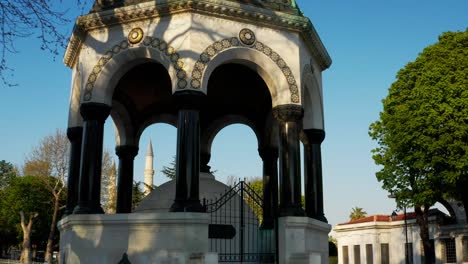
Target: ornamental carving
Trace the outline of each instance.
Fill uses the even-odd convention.
[[[240,39],[242,43],[249,46],[255,43],[256,39],[255,35],[253,31],[249,29],[242,29],[239,34],[239,39]]]
[[[235,47],[243,46],[248,48],[257,50],[267,56],[279,67],[287,81],[291,95],[290,99],[292,103],[299,103],[299,89],[295,78],[290,68],[278,53],[262,42],[255,40],[255,36],[252,31],[252,36],[255,44],[251,45],[245,44],[242,39],[239,39],[235,37],[223,39],[215,42],[206,48],[204,52],[201,53],[198,60],[194,66],[191,77],[191,87],[194,89],[200,89],[202,81],[203,74],[210,61],[219,53],[224,50]],[[246,32],[244,28],[238,36],[242,36],[242,31]]]
[[[92,98],[92,94],[96,80],[107,63],[115,56],[121,52],[126,50],[131,47],[145,46],[146,47],[157,50],[170,61],[176,71],[177,83],[178,89],[182,89],[186,88],[188,83],[186,79],[187,74],[184,68],[184,64],[180,56],[176,50],[166,42],[160,39],[148,36],[142,41],[137,44],[133,44],[126,40],[121,41],[120,43],[115,45],[110,49],[99,59],[98,63],[94,66],[92,71],[89,76],[85,86],[84,97],[83,96],[84,101],[90,101]]]
[[[285,105],[281,105],[277,106],[272,109],[273,115],[278,121],[285,122],[293,122],[301,120],[303,116],[303,110],[302,106],[293,104],[287,104]]]
[[[140,28],[135,28],[131,30],[128,35],[128,41],[132,44],[136,44],[140,42],[143,38],[143,36],[144,34],[142,29]]]

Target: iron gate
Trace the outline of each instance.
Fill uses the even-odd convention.
[[[261,228],[263,209],[262,199],[252,188],[246,181],[241,181],[233,187],[227,190],[220,198],[203,202],[207,213],[211,215],[211,222],[209,227],[210,249],[211,252],[217,252],[219,257],[219,262],[242,263],[275,263],[276,257],[276,233],[274,229],[265,229]]]

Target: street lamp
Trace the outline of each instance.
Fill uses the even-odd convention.
[[[404,216],[404,221],[405,239],[405,263],[408,264],[409,264],[409,258],[408,241],[407,222],[406,205],[403,206]],[[391,217],[393,221],[397,219],[397,214],[394,210],[391,215]],[[397,197],[393,194],[391,194],[387,196],[389,197],[387,198],[395,198]]]

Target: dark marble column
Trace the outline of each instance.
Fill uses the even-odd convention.
[[[301,206],[301,184],[300,161],[299,132],[299,121],[302,119],[303,113],[302,107],[298,105],[281,105],[274,108],[273,113],[279,124],[279,141],[280,185],[280,205],[279,216],[304,216],[305,213]]]
[[[325,138],[325,131],[318,129],[306,129],[304,132],[308,141],[304,149],[305,155],[304,154],[305,162],[305,204],[307,217],[308,216],[324,222],[328,222],[324,215],[323,200],[323,187],[322,172],[321,149],[321,144]]]
[[[210,173],[211,169],[211,166],[208,165],[211,157],[211,154],[207,153],[201,153],[200,156],[200,172],[209,173]]]
[[[199,112],[204,100],[205,96],[202,92],[188,91],[177,92],[173,95],[177,103],[178,107],[177,140],[176,173],[176,193],[174,202],[171,208],[171,212],[200,212],[204,211],[203,207],[200,202],[199,195],[200,150],[200,127]]]
[[[77,204],[78,199],[79,185],[80,162],[81,156],[81,151],[83,131],[83,127],[72,127],[67,129],[67,136],[70,142],[69,165],[68,172],[67,191],[68,189],[67,196],[66,207],[64,215],[69,215],[73,213],[73,210]]]
[[[119,158],[118,174],[117,193],[116,213],[131,213],[132,207],[132,200],[134,161],[135,156],[138,154],[138,147],[134,146],[126,145],[116,147],[116,153]]]
[[[273,148],[262,148],[264,149],[259,149],[259,153],[263,161],[263,220],[261,228],[264,229],[274,229],[274,224],[275,216],[277,215],[278,205],[278,169],[277,165],[278,157],[278,150]]]
[[[104,212],[100,205],[101,174],[102,160],[103,142],[104,122],[110,113],[111,107],[105,104],[99,103],[87,103],[81,105],[80,112],[83,118],[83,135],[81,153],[80,175],[78,203],[74,210],[73,214],[91,214],[104,213]]]

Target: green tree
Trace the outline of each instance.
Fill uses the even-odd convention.
[[[134,181],[132,191],[132,212],[139,205],[145,196],[145,194],[141,187],[141,185],[144,183]]]
[[[17,172],[14,166],[10,163],[4,160],[0,160],[0,200],[4,200],[4,190],[9,186],[11,181],[17,176]],[[14,241],[16,236],[14,232],[11,232],[11,229],[8,224],[6,219],[4,217],[0,217],[0,237],[3,239],[0,239],[0,257],[2,257],[4,252],[8,246],[10,241]],[[0,209],[1,211],[1,206]]]
[[[175,180],[176,176],[176,156],[173,156],[173,160],[171,162],[168,166],[163,166],[161,172],[167,177],[172,180]],[[210,170],[210,173],[214,175],[217,171],[218,170]]]
[[[350,221],[352,221],[364,218],[367,216],[367,212],[364,211],[363,208],[357,207],[352,208],[350,215],[349,214]]]
[[[168,166],[163,166],[161,172],[167,177],[172,180],[175,180],[176,174],[176,157],[174,156],[172,161],[171,162]]]
[[[49,233],[48,231],[53,212],[51,195],[47,187],[42,180],[34,176],[25,176],[23,177],[16,177],[11,180],[9,185],[2,191],[2,198],[0,201],[0,218],[4,223],[7,232],[5,237],[2,237],[2,243],[6,243],[6,246],[15,245],[22,241],[22,263],[26,263],[31,259],[30,249],[31,245],[34,244],[41,246],[45,246]]]
[[[373,150],[373,157],[376,163],[383,166],[376,174],[378,180],[383,183],[383,188],[396,196],[398,207],[414,206],[426,257],[430,256],[429,252],[433,251],[428,232],[428,213],[431,206],[441,199],[449,197],[454,197],[462,200],[466,209],[468,206],[468,175],[468,147],[466,143],[468,136],[468,58],[468,30],[461,32],[448,32],[441,35],[437,43],[426,48],[414,62],[410,62],[398,72],[396,81],[390,86],[388,95],[383,101],[383,110],[380,114],[380,119],[370,125],[370,136],[379,143],[379,147]],[[426,264],[434,260],[426,258]]]
[[[0,160],[0,191],[7,186],[8,186],[9,182],[17,175],[17,171],[15,167],[10,163],[4,160]]]

